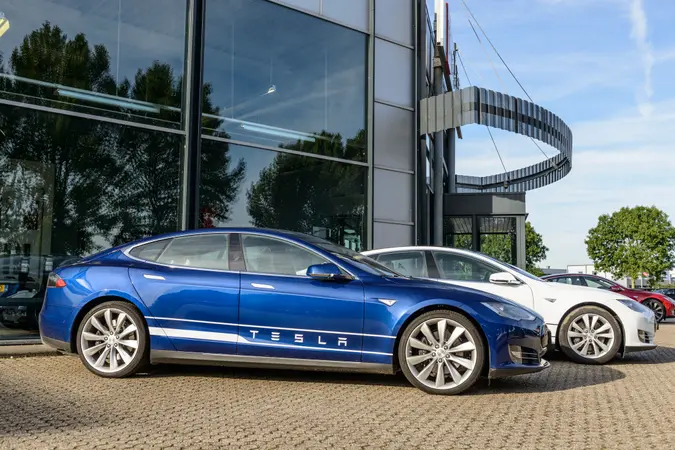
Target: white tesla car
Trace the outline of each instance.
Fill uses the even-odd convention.
[[[586,287],[549,283],[521,269],[497,260],[481,253],[451,248],[418,246],[380,249],[362,252],[401,274],[415,277],[430,278],[447,283],[460,285],[496,294],[524,305],[533,309],[543,316],[551,333],[551,344],[576,362],[588,364],[603,364],[613,359],[617,354],[654,349],[656,345],[654,340],[657,327],[654,312],[632,299],[613,292]]]

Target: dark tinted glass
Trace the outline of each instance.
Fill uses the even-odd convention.
[[[242,226],[252,226],[296,231],[320,237],[340,245],[359,251],[364,239],[365,190],[366,168],[352,164],[227,144],[203,139],[201,171],[202,180],[200,188],[202,227]]]
[[[174,239],[161,254],[157,260],[158,263],[196,268],[228,270],[228,235],[219,233],[209,233],[204,235],[183,237]]]
[[[428,275],[425,256],[423,252],[419,251],[413,252],[405,252],[379,255],[376,260],[388,268],[397,272],[403,275],[415,277],[427,277]]]
[[[204,108],[206,133],[265,146],[282,146],[305,152],[363,161],[366,157],[366,51],[367,39],[364,34],[264,0],[207,0],[205,66],[204,80],[208,84]]]
[[[25,334],[28,327],[37,333],[37,315],[41,306],[46,279],[50,271],[62,264],[113,246],[148,236],[176,230],[179,186],[179,152],[183,142],[182,137],[174,134],[151,131],[0,104],[0,254],[0,325],[0,339],[9,335]]]
[[[434,257],[442,278],[449,280],[472,282],[489,282],[490,275],[500,272],[498,268],[491,266],[476,259],[456,254],[440,252],[433,252]]]
[[[181,87],[185,46],[186,0],[3,0],[0,10],[10,25],[0,37],[0,96],[14,100],[97,115],[101,115],[177,128],[181,119]]]
[[[329,262],[317,254],[293,244],[280,240],[261,236],[249,235],[242,235],[243,250],[247,271],[266,274],[295,275],[301,276],[305,275],[309,266]]]
[[[156,261],[157,258],[165,248],[169,244],[170,240],[161,240],[138,246],[132,249],[129,253],[132,256],[136,258],[148,261]]]

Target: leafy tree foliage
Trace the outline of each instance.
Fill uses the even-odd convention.
[[[600,216],[597,225],[589,231],[585,241],[588,255],[594,261],[595,270],[609,272],[617,278],[628,276],[634,280],[644,272],[654,277],[659,278],[675,265],[675,228],[671,223],[667,214],[655,207],[637,206],[633,208],[624,207],[610,215],[606,214]]]
[[[39,230],[42,250],[55,255],[84,255],[102,247],[177,229],[180,170],[179,156],[185,140],[179,134],[151,131],[138,128],[3,105],[0,109],[0,196],[0,240],[14,247],[21,246]],[[0,72],[83,90],[165,106],[157,113],[144,113],[122,107],[97,105],[95,113],[140,122],[161,121],[165,123],[179,123],[183,78],[175,75],[169,64],[156,61],[146,68],[139,68],[132,79],[115,80],[111,73],[109,51],[102,45],[90,45],[83,33],[69,39],[59,27],[46,22],[41,28],[30,33],[11,54],[7,68],[0,62]],[[222,221],[227,221],[244,177],[245,165],[242,160],[232,168],[227,144],[205,140],[203,148],[201,202],[209,205],[210,215]],[[5,95],[19,100],[62,109],[80,110],[94,105],[60,96],[54,87],[12,80],[4,77],[0,79],[0,90]],[[205,113],[218,114],[210,99],[211,86],[207,84],[203,92]],[[209,128],[218,129],[218,123],[209,123]]]
[[[246,194],[248,202],[247,209],[254,226],[280,228],[312,234],[319,229],[326,231],[336,242],[343,242],[346,232],[353,230],[360,234],[363,226],[364,200],[366,174],[363,167],[286,153],[279,153],[272,164],[262,170],[257,182],[252,183]],[[365,131],[361,130],[355,138],[348,139],[345,146],[341,135],[324,132],[317,136],[316,142],[302,141],[282,147],[287,149],[351,159],[365,148]]]
[[[526,270],[535,275],[540,276],[544,274],[536,265],[544,260],[549,249],[544,244],[542,235],[537,232],[528,220],[526,223]],[[515,245],[515,235],[501,234],[486,234],[481,236],[481,252],[482,252],[502,261],[511,263]]]

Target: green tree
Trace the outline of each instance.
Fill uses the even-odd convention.
[[[594,263],[595,270],[609,272],[617,278],[628,276],[635,280],[641,273],[646,272],[651,276],[660,279],[664,272],[672,268],[675,264],[675,228],[671,223],[667,214],[655,207],[637,206],[632,208],[624,207],[610,215],[606,214],[600,216],[597,225],[589,231],[585,241],[588,255]]]
[[[346,237],[346,233],[355,232],[360,235],[363,227],[365,181],[365,172],[362,167],[348,164],[285,153],[279,153],[271,164],[260,172],[259,179],[251,185],[247,193],[247,209],[254,226],[287,229],[311,234],[320,228],[331,239],[341,244]],[[362,130],[344,145],[341,135],[322,132],[314,142],[300,141],[282,148],[342,158],[349,158],[363,147],[359,142],[365,142],[365,131]]]
[[[549,249],[544,244],[542,235],[537,232],[528,220],[525,225],[526,255],[526,270],[535,275],[540,276],[544,274],[537,266],[540,262],[544,260]],[[513,259],[513,254],[515,245],[515,235],[509,234],[485,234],[481,236],[481,252],[489,255],[504,262],[511,263]]]
[[[536,231],[529,221],[526,224],[526,270],[535,275],[540,276],[544,275],[543,271],[538,268],[538,264],[545,259],[549,248],[544,245],[543,239],[542,235],[537,232]]]
[[[47,251],[59,255],[80,255],[90,253],[105,245],[101,238],[113,245],[142,237],[176,229],[178,221],[179,154],[185,139],[179,134],[153,131],[59,114],[49,114],[25,108],[3,105],[0,109],[0,188],[0,241],[13,246],[26,242],[25,235],[48,229],[50,245]],[[71,39],[58,27],[48,23],[28,34],[12,53],[6,70],[0,59],[0,72],[104,94],[152,103],[161,107],[158,112],[145,113],[118,106],[95,105],[99,113],[136,121],[179,122],[182,92],[182,77],[175,75],[168,64],[155,62],[145,69],[138,69],[133,79],[114,80],[110,72],[110,56],[103,45],[91,46],[84,34],[77,34]],[[227,143],[205,142],[201,175],[202,199],[219,220],[228,221],[245,172],[243,160],[232,168]],[[76,110],[93,104],[63,97],[52,87],[0,77],[0,90],[7,96],[48,106]],[[205,113],[218,114],[210,99],[211,86],[206,84],[202,93]]]

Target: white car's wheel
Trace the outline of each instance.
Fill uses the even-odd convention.
[[[602,308],[594,306],[584,306],[573,311],[565,317],[560,326],[560,334],[559,339],[561,350],[571,359],[579,363],[588,364],[604,364],[612,360],[617,354],[620,348],[622,340],[622,331],[619,324],[612,314]]]
[[[102,377],[119,378],[131,375],[139,371],[147,362],[147,334],[144,323],[139,313],[130,305],[124,302],[113,301],[104,303],[95,307],[84,317],[79,326],[77,334],[77,348],[79,356],[87,369]]]
[[[474,385],[483,368],[485,351],[480,332],[468,318],[456,312],[440,310],[423,314],[411,322],[404,331],[399,344],[398,358],[402,371],[411,384],[428,393],[449,395],[458,394],[465,391]]]

